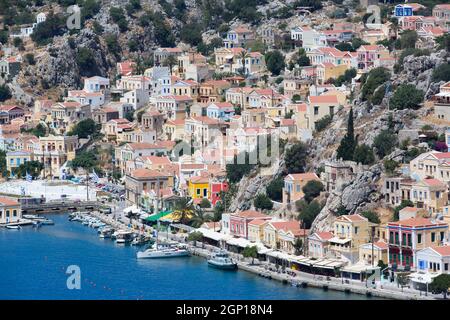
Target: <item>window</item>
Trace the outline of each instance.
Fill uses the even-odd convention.
[[[358,227],[353,228],[355,229],[354,233],[355,231],[355,236],[358,232]]]
[[[402,236],[402,245],[406,245],[406,234],[403,233]]]
[[[394,243],[394,233],[391,231],[389,234],[389,241],[390,243]]]
[[[408,236],[408,246],[412,246],[412,239],[411,234],[408,234],[407,238]]]
[[[395,244],[399,244],[399,233],[397,232],[395,232]]]
[[[444,271],[448,271],[449,267],[448,269],[449,265],[448,263],[444,263]]]
[[[420,244],[422,243],[422,234],[418,234],[417,237],[417,243]]]
[[[431,234],[431,242],[435,242],[436,238],[435,240],[436,236],[435,238],[435,234],[433,231]]]
[[[440,241],[444,241],[444,234],[445,236],[444,232],[440,232]]]

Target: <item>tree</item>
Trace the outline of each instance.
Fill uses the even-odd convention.
[[[310,180],[303,186],[302,190],[304,194],[304,199],[309,203],[321,193],[324,189],[324,188],[323,184],[319,181],[315,180]]]
[[[282,191],[284,184],[284,180],[282,177],[278,177],[270,182],[266,189],[267,194],[269,198],[273,200],[278,202],[282,201]]]
[[[353,160],[353,158],[356,146],[356,141],[354,135],[353,113],[353,109],[351,108],[349,113],[347,125],[347,130],[346,134],[342,140],[337,150],[337,157],[338,159],[349,160]]]
[[[450,81],[450,64],[448,63],[443,63],[438,66],[433,70],[432,79],[434,82],[445,81],[445,82]]]
[[[174,210],[172,214],[176,220],[180,221],[180,223],[184,224],[188,224],[190,220],[193,216],[195,211],[194,208],[192,199],[191,199],[187,197],[182,197],[175,202]]]
[[[172,71],[173,66],[175,66],[178,62],[176,57],[172,55],[169,55],[162,63],[163,66],[168,66],[170,70],[171,73]]]
[[[335,48],[341,51],[348,51],[353,52],[354,50],[354,49],[351,43],[345,42],[341,42],[337,44],[336,44]]]
[[[363,145],[358,145],[355,149],[353,160],[354,161],[358,163],[362,163],[364,165],[370,165],[374,163],[375,159],[374,154],[372,148],[365,144],[361,144]]]
[[[293,246],[295,250],[295,254],[298,255],[300,255],[303,251],[303,239],[299,237],[297,237],[294,242]]]
[[[400,110],[405,109],[416,109],[420,108],[420,103],[422,103],[424,98],[424,91],[417,89],[414,85],[410,84],[402,84],[396,89],[394,94],[390,100],[390,109],[396,109]]]
[[[404,272],[400,273],[397,273],[397,282],[400,287],[401,287],[403,293],[403,288],[408,285],[409,281],[408,273]]]
[[[190,219],[189,223],[192,227],[197,228],[199,228],[202,224],[211,220],[211,218],[207,213],[206,215],[202,207],[198,209],[194,210],[194,214],[193,215]]]
[[[353,49],[352,51],[356,51],[361,45],[366,45],[370,44],[361,39],[356,37],[354,37],[351,42]]]
[[[10,89],[5,85],[0,85],[0,102],[2,102],[11,98],[12,98],[12,95]]]
[[[89,77],[97,74],[98,70],[96,62],[92,51],[86,47],[78,48],[78,52],[76,56],[76,62],[80,70],[80,75]]]
[[[393,221],[398,221],[399,219],[399,213],[403,208],[408,207],[414,207],[414,205],[412,201],[408,200],[402,200],[399,206],[395,207],[394,210]]]
[[[202,241],[203,239],[203,234],[201,232],[197,231],[194,231],[188,234],[187,240],[190,241],[194,242],[194,246],[195,246],[197,241]]]
[[[315,122],[315,130],[318,132],[320,132],[324,130],[332,121],[332,115],[327,115],[323,117],[322,118]]]
[[[396,135],[395,135],[389,130],[383,130],[375,137],[374,141],[373,146],[376,150],[377,155],[381,158],[383,158],[387,155],[390,154],[397,144],[398,140]]]
[[[28,53],[25,55],[25,59],[29,65],[35,65],[35,63],[36,63],[34,54],[30,53]]]
[[[13,169],[13,173],[18,177],[25,177],[27,173],[31,175],[33,178],[37,178],[44,167],[42,163],[34,160],[35,161],[28,161],[22,164],[18,167]]]
[[[369,72],[365,78],[362,77],[361,83],[363,84],[362,89],[362,100],[369,100],[375,91],[379,86],[383,84],[390,79],[390,72],[386,68],[382,67],[377,68],[373,69]],[[366,81],[363,83],[363,79]]]
[[[285,67],[285,59],[283,55],[280,51],[276,50],[274,50],[267,53],[266,53],[265,57],[266,63],[267,68],[273,75],[278,76],[280,73]]]
[[[248,246],[246,247],[245,247],[242,253],[245,258],[252,258],[252,260],[251,264],[254,264],[254,259],[257,258],[258,253],[257,248],[256,246]]]
[[[200,205],[199,203],[200,208],[211,208],[211,203],[207,198],[203,198],[200,203]]]
[[[46,126],[41,123],[39,123],[36,127],[31,130],[31,133],[37,137],[42,137],[46,135],[47,131],[47,130]]]
[[[448,274],[441,274],[434,278],[433,279],[433,280],[429,286],[429,288],[433,294],[443,294],[443,298],[446,299],[447,297],[448,291],[450,287],[450,275]]]
[[[297,209],[299,212],[298,219],[302,221],[305,229],[310,229],[313,222],[322,209],[322,207],[320,203],[316,200],[314,200],[309,203],[303,200],[299,200],[301,201],[297,201],[296,205]]]
[[[81,168],[87,171],[88,171],[98,165],[98,161],[94,152],[95,151],[83,151],[76,155],[74,159],[70,162],[69,166],[74,169],[77,170],[75,169]]]
[[[193,22],[184,25],[180,33],[180,36],[181,40],[193,46],[197,46],[198,44],[202,42],[202,28],[200,24],[198,23]]]
[[[68,135],[76,135],[80,138],[88,138],[89,136],[93,136],[99,133],[100,129],[93,119],[88,118],[81,121],[76,124],[70,132],[68,132]]]
[[[246,66],[246,61],[249,56],[248,52],[246,50],[242,50],[239,54],[237,58],[241,61],[242,66],[242,70],[241,72],[244,77],[247,73]]]
[[[234,157],[234,161],[231,163],[226,164],[226,166],[227,178],[230,182],[235,183],[240,181],[244,175],[248,174],[255,166],[255,164],[250,164],[249,154],[246,151],[245,153]],[[240,158],[244,158],[244,163],[238,163]]]
[[[415,48],[415,45],[418,38],[417,32],[414,30],[406,30],[404,31],[403,31],[400,37],[400,43],[401,49],[414,48]]]
[[[269,197],[265,194],[261,193],[257,195],[254,200],[254,204],[255,208],[263,210],[270,210],[273,208],[273,204]]]
[[[50,12],[45,21],[38,24],[36,26],[33,30],[33,32],[30,36],[33,41],[39,45],[45,45],[51,42],[54,36],[60,36],[64,34],[66,30],[66,19],[61,15],[57,15],[52,12]]]
[[[304,172],[304,169],[306,165],[307,151],[307,145],[302,142],[298,142],[286,150],[285,159],[285,163],[288,173],[300,173]]]
[[[0,172],[2,176],[3,177],[9,176],[8,175],[8,173],[6,159],[6,151],[2,150],[0,150]]]
[[[381,223],[380,222],[380,220],[377,214],[378,213],[376,213],[372,211],[365,211],[361,213],[361,216],[366,217],[369,221],[370,222],[377,224]]]

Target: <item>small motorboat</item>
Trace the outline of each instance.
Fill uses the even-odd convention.
[[[21,228],[21,226],[19,225],[7,225],[6,227],[7,229],[16,230],[20,230]]]
[[[209,259],[207,261],[209,266],[214,267],[219,269],[230,270],[235,270],[237,267],[237,263],[232,260],[227,252],[223,250],[220,250],[220,251],[213,253]]]
[[[32,220],[37,219],[38,219],[42,218],[37,215],[27,214],[26,214],[22,216],[24,217],[23,218]]]
[[[44,220],[39,220],[39,222],[43,225],[54,225],[54,221],[50,219],[42,219]]]

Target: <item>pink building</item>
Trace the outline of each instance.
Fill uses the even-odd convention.
[[[260,212],[253,210],[247,210],[245,211],[238,212],[230,215],[230,233],[235,236],[242,237],[248,240],[248,223],[255,219],[264,220],[270,220],[271,217]]]

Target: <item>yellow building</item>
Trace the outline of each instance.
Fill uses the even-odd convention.
[[[32,152],[28,151],[11,151],[6,153],[6,160],[7,170],[11,173],[14,169],[27,162],[32,160]]]
[[[317,66],[317,78],[320,84],[323,84],[330,79],[336,79],[340,76],[343,75],[348,68],[346,64],[336,65],[334,64],[329,62],[325,62],[320,64]]]
[[[370,242],[371,238],[371,226],[374,225],[368,221],[368,219],[358,214],[354,214],[352,215],[344,215],[337,217],[333,224],[334,236],[333,238],[329,239],[330,246],[330,250],[337,258],[344,256],[354,262],[355,262],[359,256],[359,249],[361,245]]]
[[[264,228],[268,222],[267,220],[255,219],[248,223],[248,240],[255,242],[261,242],[263,241],[264,233]]]
[[[314,180],[320,182],[319,177],[314,173],[303,173],[291,174],[287,175],[284,179],[283,196],[283,203],[286,204],[293,203],[303,198],[304,194],[302,188],[310,181]]]
[[[197,199],[210,198],[210,192],[209,177],[195,176],[189,179],[187,183],[189,195],[194,199],[194,201]]]
[[[381,259],[386,265],[388,262],[388,246],[386,242],[380,241],[372,243],[367,243],[360,246],[359,253],[359,261],[362,261],[369,265],[372,264],[372,254],[373,256],[373,264],[376,266]]]

